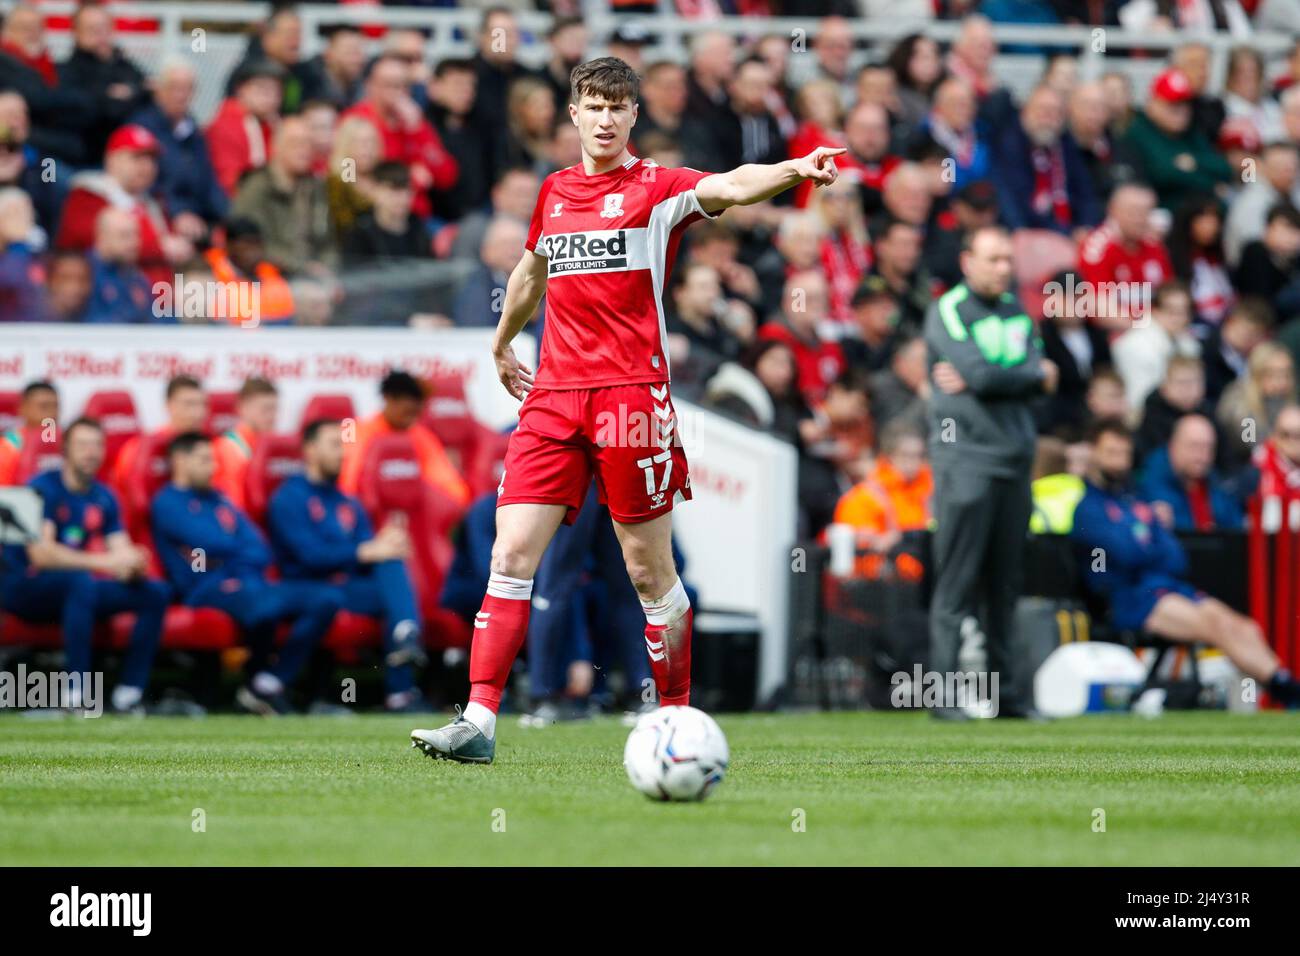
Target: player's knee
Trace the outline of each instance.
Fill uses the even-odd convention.
[[[634,588],[643,600],[654,600],[660,598],[672,587],[677,572],[669,565],[666,569],[661,562],[642,558],[636,554],[626,557],[627,573]]]
[[[1200,621],[1202,625],[1200,639],[1211,646],[1220,648],[1237,644],[1243,635],[1237,615],[1225,607],[1214,603],[1203,605]]]
[[[492,573],[522,580],[533,579],[539,559],[527,550],[508,541],[504,541],[499,538],[493,548],[491,560],[491,569]]]
[[[75,570],[57,572],[63,576],[64,583],[65,599],[92,602],[96,580],[89,571]]]

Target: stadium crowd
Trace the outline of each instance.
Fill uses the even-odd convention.
[[[931,524],[933,487],[926,450],[930,363],[919,329],[929,304],[959,281],[962,238],[974,228],[999,222],[1013,232],[1018,292],[1061,379],[1039,406],[1034,528],[1065,533],[1084,490],[1090,423],[1121,418],[1135,430],[1135,481],[1162,519],[1178,530],[1241,529],[1253,493],[1300,495],[1300,41],[1276,71],[1245,40],[1231,50],[1223,88],[1211,88],[1211,50],[1194,31],[1296,28],[1286,1],[1153,4],[1149,28],[1190,31],[1146,91],[1136,91],[1124,68],[1084,77],[1075,54],[1048,49],[1042,79],[1018,101],[996,75],[993,22],[1136,24],[1120,4],[899,2],[826,2],[805,51],[760,27],[745,42],[706,29],[693,37],[687,64],[644,58],[649,39],[632,19],[609,37],[593,37],[579,16],[558,15],[545,38],[550,57],[535,71],[518,61],[519,31],[509,6],[484,11],[472,58],[428,62],[421,31],[392,28],[376,41],[354,26],[331,29],[318,56],[302,58],[302,22],[291,5],[275,8],[228,79],[220,108],[205,126],[191,112],[197,73],[187,60],[169,60],[148,78],[115,45],[111,14],[88,3],[71,20],[75,51],[61,64],[50,60],[40,10],[17,4],[0,29],[0,321],[379,325],[492,327],[545,175],[580,161],[577,133],[567,114],[569,71],[603,41],[643,76],[632,150],[662,165],[714,170],[802,155],[821,144],[847,147],[833,187],[799,190],[692,227],[664,298],[676,393],[789,441],[799,450],[800,534],[816,537],[833,521],[853,525],[865,550],[888,555],[904,532]],[[412,443],[423,481],[466,530],[439,558],[450,598],[490,531],[491,463],[451,453],[423,418],[428,384],[396,372],[384,381],[385,410],[343,441],[341,413],[303,421],[304,475],[255,504],[246,472],[274,419],[275,384],[251,379],[240,393],[235,422],[213,432],[202,383],[178,377],[167,387],[168,426],[110,449],[94,420],[62,429],[63,475],[106,476],[100,533],[118,541],[95,570],[139,585],[135,646],[148,646],[159,572],[186,606],[236,610],[238,588],[268,589],[243,627],[254,650],[245,691],[250,708],[280,708],[302,658],[282,652],[273,671],[264,654],[278,621],[293,621],[289,646],[310,648],[342,610],[384,619],[390,707],[415,703],[409,671],[445,595],[419,594],[408,569],[418,537],[359,497],[369,446],[400,432]],[[0,439],[0,484],[45,480],[23,447],[51,414],[57,382],[28,386],[15,428]],[[961,20],[947,49],[920,29],[881,49],[858,50],[845,18],[865,13]],[[236,295],[193,315],[159,314],[154,286],[176,278],[259,286],[258,316]],[[415,264],[464,266],[445,310],[399,279]],[[194,585],[180,555],[197,546],[225,556],[226,577]],[[677,3],[681,16],[784,12],[778,2]],[[304,527],[325,523],[338,553],[298,540]],[[227,496],[210,516],[191,502],[210,483]],[[114,591],[76,604],[102,615],[128,598]],[[22,588],[5,598],[30,602],[33,619],[55,598]],[[560,669],[537,686],[591,688]],[[352,278],[370,271],[386,291],[359,294]],[[67,567],[52,548],[41,568]],[[87,587],[87,573],[58,586]]]

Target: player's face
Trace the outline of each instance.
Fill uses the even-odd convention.
[[[207,400],[205,395],[200,389],[184,388],[175,393],[168,401],[169,416],[174,430],[178,432],[195,431],[203,428],[207,415]]]
[[[570,115],[578,129],[583,153],[597,162],[616,159],[622,154],[626,146],[637,115],[637,106],[629,99],[618,102],[612,102],[602,97],[584,94],[577,105],[571,103],[569,107]]]
[[[403,431],[413,426],[418,420],[421,408],[421,402],[417,399],[409,397],[386,398],[383,414],[390,426],[399,431]]]
[[[215,459],[211,444],[204,442],[199,444],[189,453],[177,455],[175,459],[175,467],[177,475],[190,488],[201,491],[208,490],[211,486],[215,468]]]
[[[35,389],[23,401],[21,407],[21,414],[26,427],[42,427],[46,421],[57,421],[59,412],[58,394],[51,389]]]
[[[65,458],[71,470],[84,480],[95,476],[102,466],[106,455],[104,434],[98,429],[91,427],[77,427],[65,436],[64,449]]]
[[[245,399],[240,406],[240,417],[255,433],[268,433],[273,430],[278,412],[278,396],[273,394],[258,394]]]
[[[992,297],[1000,295],[1009,289],[1012,275],[1012,245],[1009,238],[994,232],[984,232],[977,236],[969,252],[963,254],[961,258],[962,269],[972,290],[981,295]]]
[[[341,471],[343,455],[342,429],[337,426],[324,426],[319,430],[313,443],[305,449],[308,464],[316,468],[326,480],[332,481],[337,479]]]
[[[925,463],[925,444],[923,440],[917,437],[908,437],[901,440],[890,456],[891,461],[905,480],[912,480],[919,474]]]
[[[1121,482],[1127,479],[1132,467],[1132,442],[1118,435],[1108,433],[1102,435],[1092,449],[1092,465],[1097,474],[1108,482]]]

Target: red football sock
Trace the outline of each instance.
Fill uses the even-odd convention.
[[[526,638],[531,600],[532,580],[515,579],[493,573],[490,577],[486,595],[474,623],[475,631],[471,649],[469,674],[471,683],[470,703],[478,703],[496,714],[513,664]]]
[[[690,680],[690,649],[693,613],[680,578],[662,599],[651,602],[642,602],[647,618],[645,637],[650,664],[661,706],[689,706]]]

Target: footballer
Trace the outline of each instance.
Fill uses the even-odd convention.
[[[692,497],[686,459],[676,431],[662,298],[683,231],[700,218],[712,218],[728,207],[762,202],[806,180],[823,186],[836,180],[835,157],[845,149],[820,147],[804,157],[769,165],[745,164],[727,173],[711,174],[688,168],[664,168],[633,156],[627,145],[638,114],[639,80],[632,68],[619,58],[603,57],[579,65],[572,70],[569,115],[581,134],[582,162],[549,175],[541,187],[521,260],[510,275],[492,348],[500,381],[521,403],[518,427],[510,438],[497,502],[495,539],[487,592],[474,622],[468,704],[452,723],[435,730],[414,729],[411,742],[429,756],[471,763],[491,763],[495,751],[496,715],[513,663],[526,637],[535,569],[560,524],[573,522],[594,476],[600,500],[609,507],[627,571],[646,613],[645,642],[661,706],[684,705],[689,702],[692,611],[671,554],[671,512],[676,502]],[[511,343],[534,314],[545,292],[547,312],[537,372],[517,360]],[[629,438],[610,444],[597,440],[597,429],[612,420],[649,425],[617,429]]]

